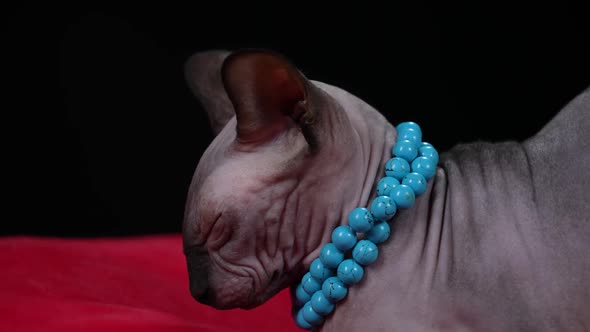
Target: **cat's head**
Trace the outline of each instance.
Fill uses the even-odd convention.
[[[287,59],[276,53],[260,50],[243,50],[231,53],[215,51],[195,54],[187,63],[186,71],[188,83],[208,113],[216,137],[201,157],[188,192],[183,229],[185,251],[192,295],[200,302],[219,308],[251,308],[261,304],[282,289],[299,280],[313,258],[317,257],[321,245],[329,240],[331,229],[345,220],[347,211],[368,200],[378,164],[382,162],[381,157],[372,156],[372,141],[392,140],[395,131],[380,114],[364,102],[341,89],[309,79]]]

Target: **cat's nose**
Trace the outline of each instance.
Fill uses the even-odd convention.
[[[197,246],[189,248],[185,253],[189,275],[189,284],[191,295],[199,302],[203,304],[208,304],[210,300],[209,277],[210,258],[206,249]]]
[[[201,289],[200,291],[202,292],[199,294],[193,294],[194,297],[199,303],[204,304],[209,304],[210,296],[209,298],[210,291],[209,293],[209,288],[207,288],[203,290]]]

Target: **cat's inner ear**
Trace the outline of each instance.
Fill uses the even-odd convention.
[[[234,53],[224,61],[222,69],[222,78],[225,89],[234,107],[237,121],[237,138],[239,142],[246,143],[265,142],[294,126],[298,125],[306,113],[306,80],[296,67],[281,56],[270,52],[254,50],[247,50]]]

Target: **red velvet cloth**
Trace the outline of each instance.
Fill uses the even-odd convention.
[[[282,332],[299,331],[290,317],[290,298],[287,289],[262,306],[251,310],[239,310],[218,311],[200,304],[193,300],[188,291],[188,281],[180,236],[174,235],[112,239],[70,239],[27,237],[0,237],[0,331],[41,331],[45,332],[94,331],[219,331],[278,331]]]

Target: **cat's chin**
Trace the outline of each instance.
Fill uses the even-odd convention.
[[[263,291],[258,294],[254,294],[249,300],[234,306],[231,308],[233,309],[237,308],[246,310],[250,310],[258,307],[262,305],[273,297],[281,291],[289,287],[293,282],[292,278],[286,274],[281,275],[283,276],[277,278],[273,278],[267,287]]]
[[[226,301],[222,300],[216,301],[211,301],[208,305],[216,309],[221,310],[227,310],[238,309],[249,310],[257,308],[263,304],[275,295],[281,290],[280,289],[270,292],[266,292],[263,294],[258,296],[254,296],[247,299],[241,300],[236,300]]]
[[[225,310],[240,309],[249,310],[260,306],[270,299],[282,290],[288,287],[291,281],[286,278],[274,279],[261,293],[250,292],[249,294],[241,293],[246,296],[235,297],[227,296],[213,296],[209,298],[207,305],[219,310]],[[253,291],[251,287],[248,288]]]

